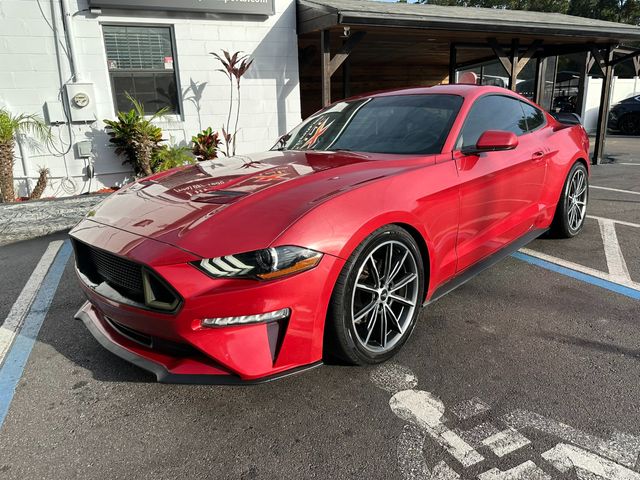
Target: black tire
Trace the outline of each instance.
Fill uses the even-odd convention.
[[[407,231],[397,225],[387,225],[370,234],[355,250],[346,263],[335,285],[329,307],[324,340],[325,359],[356,365],[374,364],[382,362],[396,354],[412,333],[424,299],[425,279],[423,260],[415,240]],[[412,276],[415,271],[416,278],[404,286],[396,288]],[[414,306],[410,307],[406,300],[415,300]],[[386,262],[390,250],[392,261]],[[367,308],[373,309],[362,317]],[[404,302],[399,302],[396,298],[402,298]],[[388,325],[389,331],[382,333]],[[364,338],[366,332],[371,332]]]
[[[628,113],[621,117],[618,121],[619,128],[621,132],[626,135],[640,135],[640,114],[634,113]]]
[[[589,185],[588,171],[582,162],[576,162],[570,170],[565,181],[550,230],[551,236],[558,238],[571,238],[579,234],[583,227],[586,216],[586,211],[588,203]],[[582,175],[584,183],[584,194],[578,201],[584,201],[584,209],[582,205],[574,205],[573,198],[578,198],[573,190],[576,186],[574,182]],[[572,209],[578,208],[579,212],[570,213]],[[576,217],[571,215],[578,215],[580,212],[580,218],[578,222]]]

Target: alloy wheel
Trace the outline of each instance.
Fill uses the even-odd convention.
[[[587,204],[587,191],[588,185],[585,171],[582,169],[576,169],[573,176],[570,181],[567,196],[567,221],[571,231],[578,231],[585,219]]]
[[[370,252],[358,270],[351,300],[351,319],[357,342],[363,349],[376,353],[384,353],[392,349],[405,335],[410,326],[417,306],[420,284],[416,259],[413,253],[404,243],[394,240],[390,240],[380,244]]]

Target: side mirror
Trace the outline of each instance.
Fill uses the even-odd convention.
[[[475,146],[463,149],[463,153],[468,154],[475,154],[483,152],[494,151],[512,150],[518,146],[518,137],[512,132],[496,130],[488,130],[483,133],[478,140]]]

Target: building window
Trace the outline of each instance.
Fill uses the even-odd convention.
[[[128,111],[133,107],[127,97],[127,93],[144,105],[146,114],[152,114],[165,107],[172,113],[180,114],[176,74],[174,68],[175,60],[171,27],[123,26],[110,26],[104,25],[103,29],[107,60],[116,111]]]

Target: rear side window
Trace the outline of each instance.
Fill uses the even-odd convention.
[[[545,117],[543,112],[527,103],[521,102],[522,107],[525,115],[525,119],[527,124],[527,131],[531,131],[535,130],[541,126],[545,124]]]
[[[528,131],[527,124],[522,106],[522,102],[514,98],[500,95],[489,95],[479,98],[473,105],[466,119],[461,133],[456,146],[457,149],[475,146],[479,138],[486,130],[496,130],[509,131],[519,136]]]

